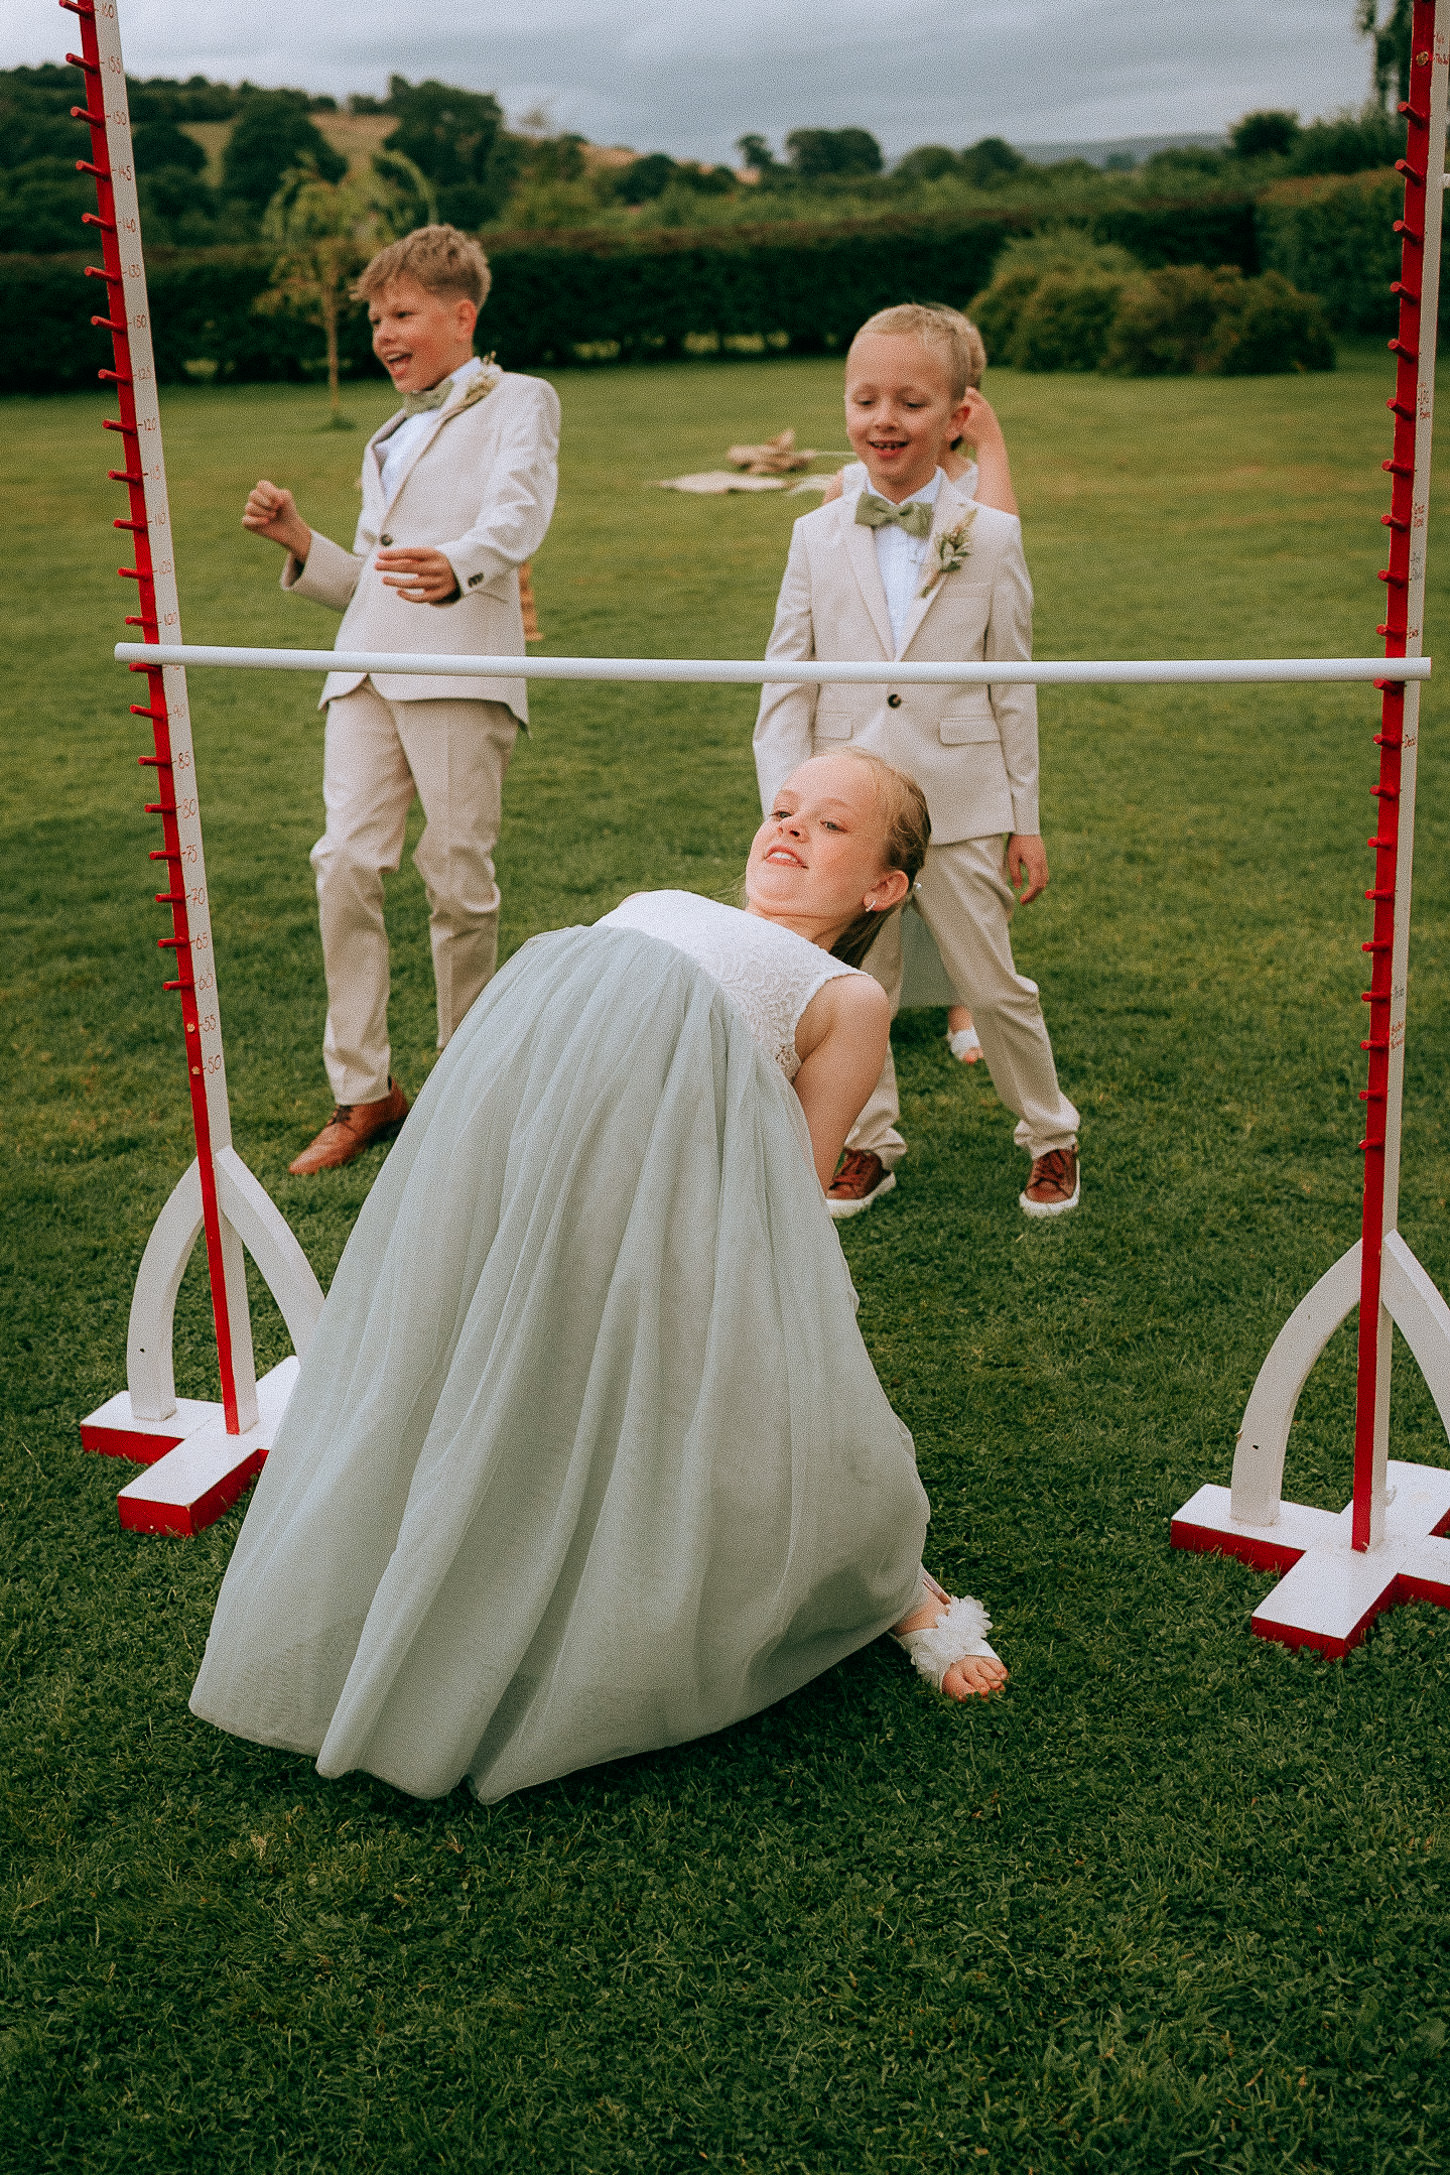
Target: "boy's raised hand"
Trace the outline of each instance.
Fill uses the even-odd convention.
[[[1046,890],[1049,880],[1048,862],[1042,837],[1036,835],[1014,834],[1008,841],[1005,858],[1009,881],[1015,891],[1020,883],[1023,887],[1018,894],[1019,903],[1025,906]]]
[[[300,561],[305,561],[312,541],[312,531],[299,515],[292,492],[261,478],[249,495],[242,516],[242,525],[253,533],[266,537],[290,552]]]

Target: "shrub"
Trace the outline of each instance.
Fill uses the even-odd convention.
[[[1091,371],[1098,367],[1113,327],[1127,275],[1090,267],[1049,271],[1038,283],[1021,310],[1014,336],[1003,358],[1028,372]]]
[[[1334,367],[1333,343],[1318,299],[1301,293],[1277,272],[1247,279],[1235,268],[1179,267],[1152,272],[1124,285],[1101,367],[1114,373],[1139,376],[1196,373],[1222,375],[1274,374],[1299,370],[1326,370]]]
[[[1284,276],[1272,271],[1238,283],[1221,315],[1204,369],[1221,375],[1258,375],[1297,371],[1326,371],[1334,368],[1335,352],[1328,322],[1319,298],[1297,291]]]
[[[1124,284],[1110,338],[1105,342],[1101,366],[1112,373],[1139,376],[1183,374],[1206,370],[1220,320],[1235,284],[1246,284],[1238,270],[1168,266]]]
[[[1260,247],[1263,264],[1283,274],[1294,286],[1319,297],[1335,330],[1394,333],[1398,307],[1389,290],[1400,269],[1400,241],[1392,229],[1403,203],[1403,183],[1393,170],[1351,176],[1281,181],[1264,192],[1257,210]]]
[[[968,304],[968,313],[981,331],[989,356],[1001,362],[1018,362],[1017,341],[1023,317],[1042,282],[1050,276],[1119,279],[1139,269],[1133,258],[1121,248],[1094,243],[1081,229],[1064,228],[1047,234],[1008,239],[994,263],[992,282]],[[1041,341],[1051,341],[1044,325],[1036,337]],[[1078,367],[1044,362],[1036,368]],[[1084,310],[1091,319],[1093,306],[1085,299]],[[1080,367],[1094,367],[1098,358],[1095,351],[1090,362]]]

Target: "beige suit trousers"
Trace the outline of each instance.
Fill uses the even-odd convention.
[[[929,847],[915,902],[936,942],[947,976],[972,1014],[995,1091],[1017,1118],[1014,1140],[1033,1157],[1075,1143],[1080,1115],[1061,1090],[1036,984],[1015,972],[1010,943],[1010,924],[1016,903],[1004,866],[1002,838],[993,836]],[[889,1049],[881,1076],[847,1141],[848,1148],[875,1152],[889,1168],[904,1154],[906,1145],[896,1126],[899,1104],[893,1061]],[[900,916],[892,916],[864,963],[897,1007],[902,984],[903,962]]]
[[[427,820],[413,857],[430,903],[430,936],[437,992],[438,1046],[441,1050],[496,969],[499,896],[492,856],[500,826],[503,785],[518,729],[514,714],[500,702],[472,700],[387,701],[368,682],[327,705],[324,769],[325,832],[310,855],[316,877],[328,1002],[323,1058],[337,1103],[373,1102],[387,1094],[390,1069],[388,1026],[389,955],[383,908],[383,877],[400,866],[407,816],[416,792]]]

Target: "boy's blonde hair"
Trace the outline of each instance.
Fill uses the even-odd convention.
[[[449,224],[431,224],[416,229],[378,252],[361,272],[352,291],[354,300],[370,301],[395,279],[410,278],[430,293],[441,296],[458,296],[468,299],[481,309],[491,287],[491,274],[485,254],[474,239]]]
[[[960,401],[967,389],[979,387],[988,360],[979,330],[960,312],[945,305],[906,303],[878,311],[859,328],[856,337],[875,334],[915,337],[946,366],[953,401]]]

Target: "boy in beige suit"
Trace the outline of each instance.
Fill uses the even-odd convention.
[[[850,740],[912,773],[928,796],[933,839],[915,896],[950,979],[971,1009],[994,1086],[1018,1119],[1015,1138],[1033,1160],[1020,1205],[1029,1216],[1051,1216],[1075,1207],[1079,1198],[1077,1112],[1061,1091],[1036,985],[1015,971],[1009,936],[1018,880],[1024,905],[1045,889],[1049,871],[1039,827],[1036,701],[1031,687],[881,686],[766,685],[754,736],[764,806],[799,761]],[[968,358],[949,313],[907,305],[878,313],[858,333],[847,360],[846,427],[867,483],[797,521],[767,657],[774,659],[957,661],[1027,659],[1031,653],[1031,591],[1016,518],[963,497],[937,466],[937,448],[964,421]],[[835,1216],[857,1214],[893,1186],[893,1165],[905,1151],[890,1055],[879,1084],[854,1130],[828,1200]],[[866,962],[895,1002],[902,975],[900,921],[892,920]]]
[[[502,371],[473,354],[474,325],[490,284],[487,263],[476,243],[450,226],[419,228],[372,259],[357,284],[373,325],[373,346],[405,400],[364,449],[361,514],[351,552],[308,528],[288,491],[262,479],[248,498],[243,525],[286,548],[283,589],[343,612],[340,648],[519,656],[525,646],[518,571],[544,540],[556,497],[559,401],[547,382]],[[495,969],[499,900],[492,856],[500,824],[503,783],[519,725],[528,723],[524,681],[334,673],[325,681],[324,836],[313,850],[328,997],[324,1060],[335,1100],[332,1118],[289,1168],[298,1175],[338,1166],[402,1121],[408,1100],[391,1076],[387,1018],[389,963],[383,912],[383,875],[399,866],[408,810],[416,792],[427,820],[414,857],[428,892],[441,1050]]]

